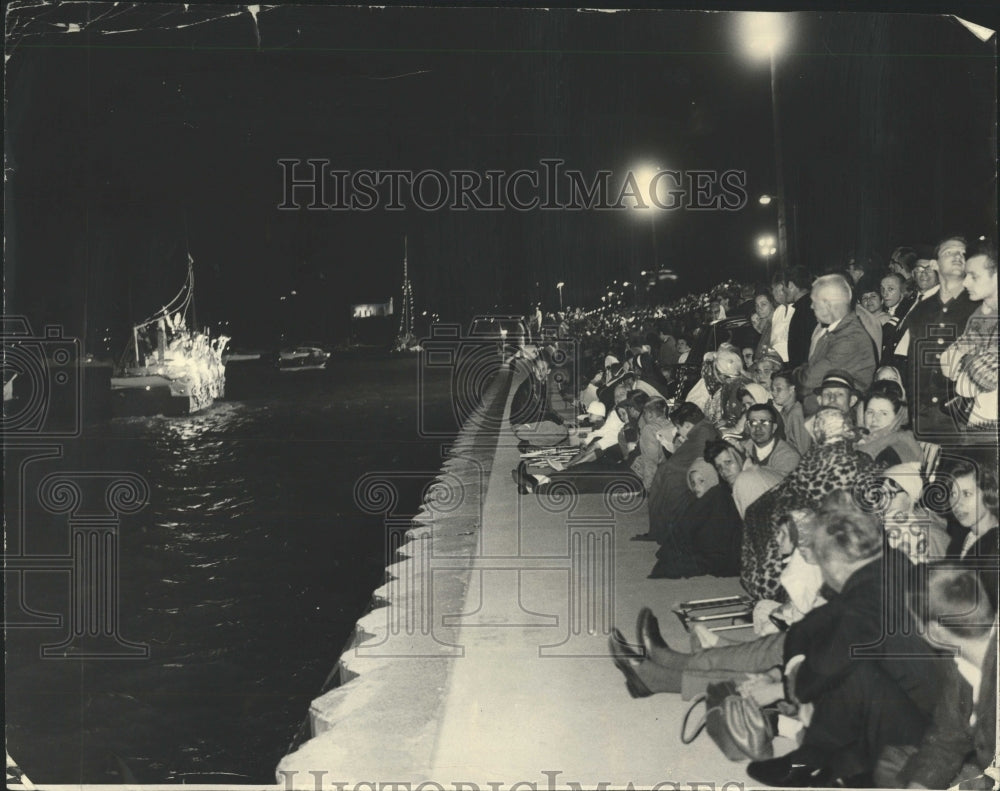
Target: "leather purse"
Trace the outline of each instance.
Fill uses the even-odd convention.
[[[695,699],[685,715],[682,727],[681,739],[684,744],[690,744],[704,729],[730,761],[761,760],[773,757],[773,742],[775,728],[769,713],[760,707],[752,698],[740,694],[734,681],[708,684],[706,693]],[[705,714],[693,733],[688,734],[688,722],[694,709],[704,702]]]

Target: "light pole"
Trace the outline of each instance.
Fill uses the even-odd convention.
[[[559,295],[559,299],[560,311],[564,310],[563,309],[563,292],[564,282],[558,282],[556,285]]]
[[[779,103],[779,95],[776,68],[776,55],[784,44],[786,36],[786,15],[772,12],[749,12],[742,14],[742,32],[745,45],[752,57],[767,57],[769,61],[774,154],[778,209],[778,234],[777,247],[780,265],[788,267],[787,223]],[[766,203],[762,198],[761,203]]]

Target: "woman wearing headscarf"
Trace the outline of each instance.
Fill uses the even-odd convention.
[[[739,572],[739,559],[741,524],[729,491],[720,484],[715,468],[700,457],[692,463],[687,472],[688,487],[694,498],[685,509],[677,523],[677,529],[671,533],[661,545],[657,553],[657,563],[648,577],[673,579],[707,575],[722,577],[737,576]]]
[[[736,390],[734,401],[724,403],[723,408],[723,421],[719,428],[725,436],[732,435],[744,436],[745,432],[746,413],[751,406],[768,403],[772,398],[764,387],[755,383],[742,383]],[[778,429],[783,439],[780,422]]]
[[[744,370],[741,358],[736,348],[726,343],[717,353],[713,362],[713,367],[719,386],[712,394],[705,410],[705,416],[717,426],[733,425],[743,412],[745,408],[738,395],[739,389],[751,383],[749,377]]]
[[[883,380],[874,383],[864,399],[864,423],[867,434],[857,444],[858,449],[868,454],[883,468],[912,462],[920,463],[922,459],[922,451],[912,432],[904,428],[908,419],[907,412],[901,389],[894,381]]]

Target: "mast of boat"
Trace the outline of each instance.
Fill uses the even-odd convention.
[[[408,241],[406,236],[404,236],[404,275],[401,302],[401,318],[399,332],[400,339],[406,339],[412,337],[413,331],[413,297],[411,284],[408,275]]]

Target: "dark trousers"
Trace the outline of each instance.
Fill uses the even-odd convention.
[[[919,745],[928,723],[927,717],[875,660],[857,659],[856,664],[843,681],[815,702],[814,714],[803,739],[803,747],[827,756],[827,765],[840,777],[848,777],[873,770],[881,752],[888,746]]]

